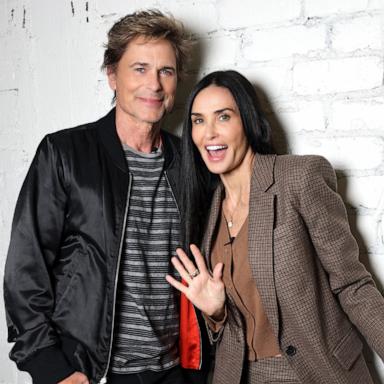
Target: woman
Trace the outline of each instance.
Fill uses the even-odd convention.
[[[336,190],[336,176],[329,163],[320,156],[276,156],[273,152],[269,127],[261,114],[253,86],[236,71],[220,71],[209,74],[196,85],[189,98],[183,137],[184,171],[185,245],[199,244],[204,231],[204,238],[201,246],[205,260],[195,245],[190,247],[197,266],[180,248],[172,262],[184,280],[184,285],[167,275],[167,280],[205,314],[211,340],[217,343],[213,383],[301,383],[332,384],[372,383],[362,352],[362,345],[357,330],[363,335],[370,346],[383,358],[384,354],[384,299],[376,288],[370,275],[359,261],[358,246],[350,231],[344,205]],[[217,186],[211,199],[210,187],[216,176]],[[207,200],[211,206],[207,220]]]

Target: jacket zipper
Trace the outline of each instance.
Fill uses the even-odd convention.
[[[173,191],[172,186],[169,181],[167,173],[167,171],[164,171],[165,178],[167,182],[171,192],[173,198],[175,202],[176,207],[178,211],[180,219],[180,223],[181,221],[181,215],[179,207]]]
[[[181,215],[179,207],[173,191],[172,186],[169,181],[168,176],[166,171],[164,171],[164,174],[167,182],[170,188],[171,192],[172,195],[179,214],[180,220],[181,223]],[[202,365],[202,346],[200,349],[200,358],[199,369],[201,369]],[[198,327],[200,338],[200,342],[202,338],[201,335],[201,330],[199,324]],[[196,318],[197,320],[197,315],[194,306],[192,306],[195,313]]]
[[[113,343],[114,327],[116,303],[117,287],[122,251],[123,247],[123,243],[125,238],[125,234],[126,224],[128,214],[129,202],[131,188],[131,184],[132,178],[129,174],[129,183],[127,192],[126,197],[125,208],[123,222],[123,226],[122,233],[120,241],[118,257],[115,278],[114,292],[113,305],[112,320],[112,324],[110,340],[110,346],[109,350],[107,363],[106,368],[102,377],[99,382],[99,384],[103,384],[107,383],[107,376],[110,364]]]

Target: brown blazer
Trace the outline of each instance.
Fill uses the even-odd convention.
[[[249,262],[267,314],[281,349],[303,384],[368,384],[372,382],[362,354],[362,345],[357,330],[362,334],[368,343],[383,359],[384,355],[384,299],[376,288],[371,276],[360,262],[358,246],[350,231],[345,208],[342,199],[336,192],[336,177],[333,169],[325,159],[319,156],[267,155],[256,155],[252,178],[249,207]],[[243,320],[231,297],[227,296],[227,321],[219,335],[210,334],[212,342],[216,341],[216,365],[213,384],[240,384],[245,355],[245,345]],[[223,197],[223,186],[219,185],[214,195],[202,248],[208,262]]]

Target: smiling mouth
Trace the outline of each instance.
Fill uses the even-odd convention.
[[[209,146],[205,146],[205,148],[207,151],[210,159],[213,160],[220,160],[223,158],[228,147],[227,145],[207,145]]]
[[[161,98],[151,98],[141,97],[140,99],[145,103],[149,105],[152,105],[157,106],[163,103],[163,99]]]

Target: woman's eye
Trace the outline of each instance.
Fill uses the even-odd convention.
[[[230,119],[230,116],[227,114],[223,114],[219,116],[219,120],[222,121],[226,121]]]
[[[199,118],[194,118],[196,119],[192,119],[192,123],[195,124],[199,124],[203,122],[203,119]]]

